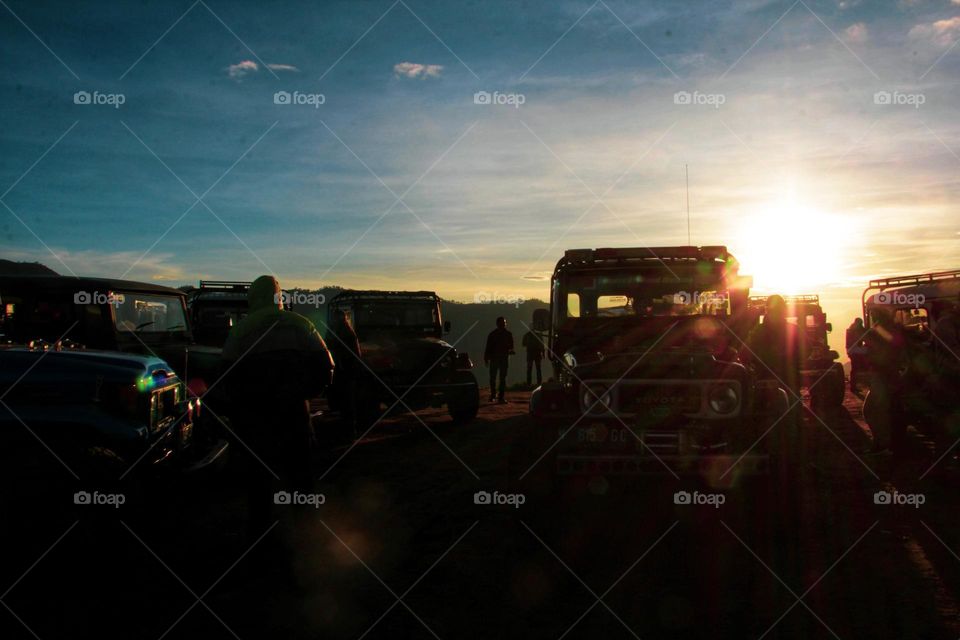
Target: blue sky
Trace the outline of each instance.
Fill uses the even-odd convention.
[[[92,3],[8,2],[0,11],[2,146],[0,177],[0,255],[41,261],[61,272],[183,283],[203,278],[247,279],[271,271],[285,284],[426,288],[466,301],[479,291],[546,297],[546,278],[563,249],[584,246],[652,246],[686,244],[683,167],[690,165],[693,244],[728,244],[766,290],[820,290],[836,313],[851,314],[866,277],[957,266],[958,93],[960,1],[549,2],[396,2],[254,3],[186,2]],[[77,91],[123,95],[123,105],[74,103]],[[323,104],[274,104],[277,91],[323,96]],[[520,96],[523,104],[474,104],[479,91]],[[876,92],[892,95],[891,104],[877,103]],[[689,92],[692,104],[678,103],[677,92]]]

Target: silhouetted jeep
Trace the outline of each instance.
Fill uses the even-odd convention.
[[[184,292],[164,286],[124,280],[59,276],[0,276],[0,332],[6,340],[22,343],[40,339],[51,343],[61,340],[69,340],[89,348],[152,355],[161,358],[183,375],[192,390],[197,383],[205,385],[213,382],[219,369],[221,349],[196,345],[188,318]]]
[[[402,410],[404,404],[413,410],[446,404],[454,422],[468,422],[476,416],[479,406],[479,388],[472,370],[473,364],[467,353],[459,352],[441,337],[450,330],[450,323],[441,321],[440,298],[434,292],[345,291],[335,296],[329,303],[327,345],[338,339],[329,333],[337,313],[342,311],[354,327],[359,339],[365,364],[354,367],[363,382],[360,401],[366,404],[365,422],[380,416],[380,403]],[[402,404],[398,403],[397,396],[402,397]]]
[[[0,426],[4,434],[2,467],[5,478],[51,468],[58,479],[69,479],[64,465],[83,482],[117,482],[125,478],[164,473],[194,471],[223,460],[228,445],[223,440],[213,443],[201,442],[193,434],[197,401],[188,397],[183,383],[167,363],[156,357],[46,345],[38,346],[0,346]],[[43,483],[54,478],[38,476],[32,480]]]
[[[751,371],[738,360],[738,351],[751,322],[746,308],[751,278],[738,275],[738,263],[725,247],[571,249],[558,261],[551,281],[551,308],[534,312],[534,330],[544,332],[555,376],[532,393],[529,406],[535,425],[520,446],[533,464],[510,475],[524,476],[538,466],[544,473],[601,477],[626,474],[667,473],[699,475],[715,486],[727,484],[743,473],[765,473],[785,461],[780,430],[761,436],[787,410],[786,393],[773,384],[757,382]]]
[[[247,315],[249,307],[248,296],[250,282],[216,281],[200,281],[198,288],[187,291],[187,303],[195,340],[199,344],[220,347],[224,345],[232,328]]]
[[[895,449],[899,447],[908,426],[914,426],[935,440],[940,451],[946,452],[960,436],[960,409],[957,402],[957,381],[960,376],[958,354],[937,337],[938,324],[948,311],[956,315],[960,283],[960,269],[942,272],[890,277],[870,281],[862,296],[864,326],[865,364],[862,378],[870,385],[863,406],[864,418],[875,434],[892,438],[889,444]],[[884,371],[878,369],[878,361],[888,358]]]
[[[835,407],[842,404],[845,394],[845,374],[842,366],[838,361],[839,356],[838,352],[829,348],[827,335],[832,329],[832,324],[828,322],[819,302],[819,295],[803,295],[783,296],[787,306],[787,320],[797,326],[800,338],[801,374],[801,386],[809,389],[811,405],[819,407]],[[767,296],[751,296],[749,300],[749,309],[757,324],[765,314]]]

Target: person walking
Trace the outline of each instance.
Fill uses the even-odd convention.
[[[490,402],[496,401],[502,404],[506,402],[505,397],[506,380],[510,355],[515,354],[513,336],[506,326],[506,319],[501,316],[496,319],[497,328],[488,334],[484,355],[484,362],[489,369],[490,383]]]
[[[534,331],[530,330],[522,337],[522,346],[524,347],[526,355],[526,383],[528,387],[532,387],[532,370],[535,366],[538,387],[542,384],[542,368],[541,364],[544,357],[545,351],[543,341]]]

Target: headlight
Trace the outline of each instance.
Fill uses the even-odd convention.
[[[601,385],[588,386],[584,384],[581,389],[581,404],[585,412],[595,414],[602,414],[611,410],[613,405],[612,398],[612,390]]]
[[[728,385],[719,385],[712,388],[709,393],[708,399],[711,410],[719,414],[728,414],[736,411],[739,405],[739,397],[735,388]]]
[[[577,361],[573,354],[569,351],[564,353],[563,358],[564,363],[571,369],[575,368],[577,365]]]

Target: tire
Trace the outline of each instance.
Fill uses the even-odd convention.
[[[480,402],[479,391],[479,386],[474,375],[467,371],[455,372],[454,382],[459,384],[470,383],[469,387],[462,390],[458,390],[448,398],[448,411],[454,423],[459,424],[465,424],[474,420],[478,414]]]
[[[846,391],[846,384],[844,374],[841,366],[836,364],[831,366],[830,371],[823,376],[814,386],[810,391],[811,395],[811,403],[814,407],[826,409],[842,406]]]

